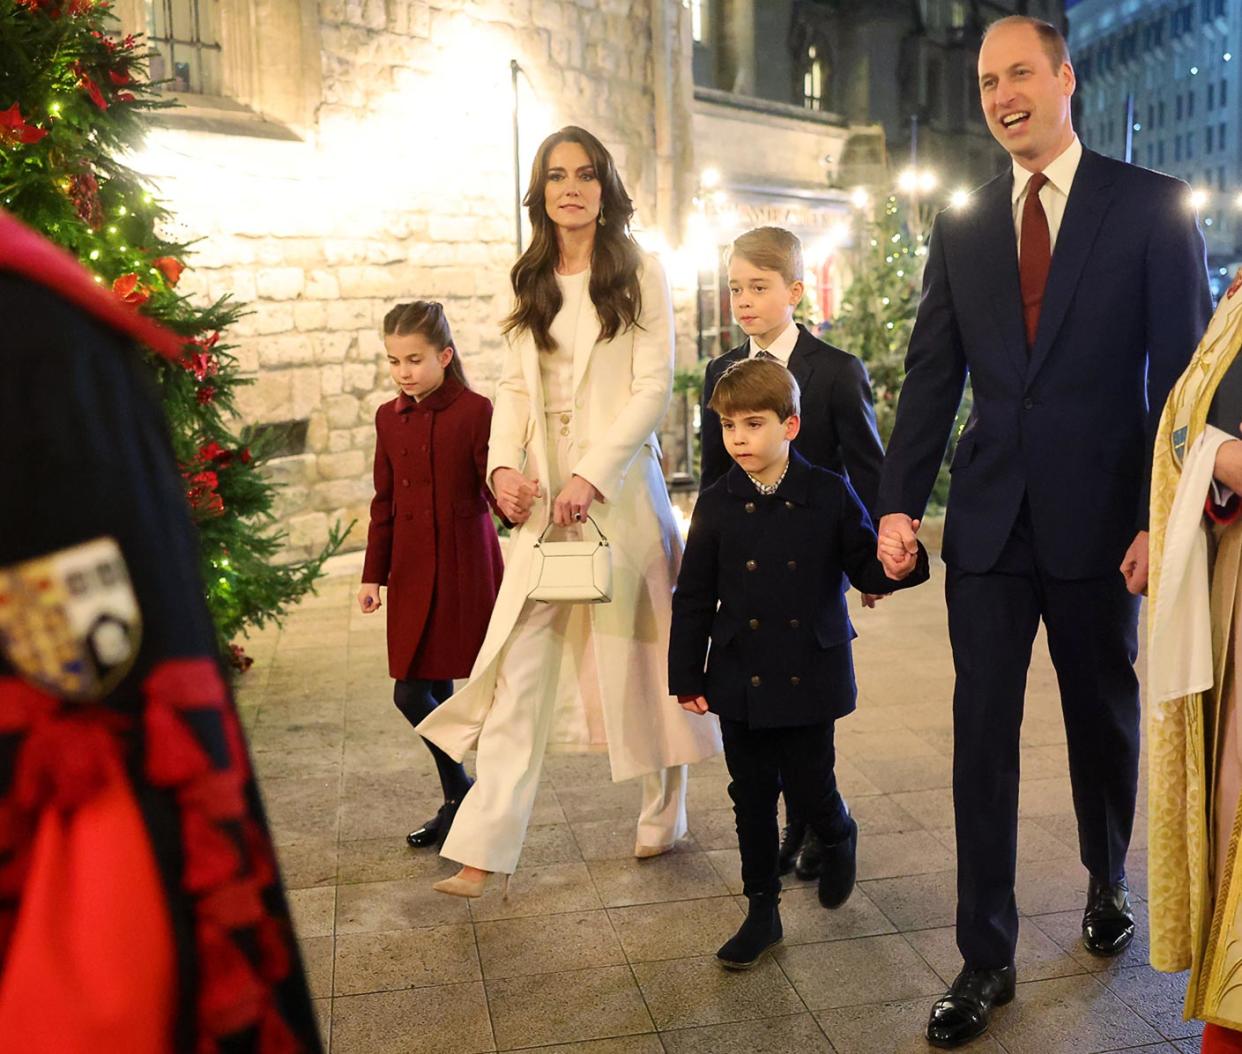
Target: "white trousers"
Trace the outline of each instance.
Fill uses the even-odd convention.
[[[476,782],[462,802],[442,851],[444,857],[484,870],[511,874],[516,868],[534,804],[546,750],[563,707],[566,686],[573,692],[577,678],[567,679],[567,656],[575,652],[566,638],[576,617],[590,614],[581,606],[529,602],[500,655],[495,695],[477,741]],[[687,832],[686,806],[687,766],[670,767],[641,777],[642,799],[635,844],[651,846],[671,845]],[[593,664],[584,663],[576,669],[595,675]]]
[[[527,601],[499,656],[494,700],[482,727],[477,745],[476,782],[460,806],[441,855],[479,869],[511,874],[516,868],[533,808],[548,742],[604,743],[601,696],[589,605],[549,604]],[[687,770],[684,764],[641,776],[642,800],[635,844],[661,847],[673,843],[687,832],[686,808]],[[576,458],[569,427],[570,413],[549,413],[548,434],[553,437],[549,502],[569,478]]]

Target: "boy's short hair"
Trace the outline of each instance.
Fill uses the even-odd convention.
[[[804,266],[802,246],[797,236],[785,229],[772,226],[764,226],[747,231],[734,240],[731,249],[732,255],[739,256],[761,270],[779,271],[787,286],[804,279]]]
[[[781,422],[800,413],[800,392],[798,384],[792,373],[780,363],[772,359],[748,358],[732,364],[717,381],[707,406],[721,416],[737,416],[745,413],[772,410]]]

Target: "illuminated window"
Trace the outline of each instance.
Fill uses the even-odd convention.
[[[706,13],[707,0],[689,0],[689,9],[690,13],[692,37],[695,42],[701,43],[705,42],[707,11]]]
[[[960,0],[951,0],[949,11],[949,19],[951,28],[956,29],[965,28],[967,11],[965,3]]]
[[[818,111],[824,109],[824,93],[826,77],[826,64],[820,55],[818,46],[813,44],[807,49],[803,83],[803,105],[805,109]]]
[[[216,3],[212,0],[146,0],[147,43],[151,44],[150,73],[152,81],[168,81],[167,87],[172,91],[220,94],[220,47],[215,19]]]

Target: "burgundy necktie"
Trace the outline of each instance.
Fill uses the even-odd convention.
[[[1026,332],[1029,350],[1034,345],[1051,259],[1051,241],[1048,221],[1038,193],[1049,180],[1042,172],[1031,175],[1022,212],[1019,261],[1020,283]]]

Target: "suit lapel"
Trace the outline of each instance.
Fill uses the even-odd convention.
[[[787,366],[798,382],[800,390],[805,394],[815,369],[815,341],[804,327],[799,324],[799,334]]]
[[[579,315],[575,332],[575,344],[573,350],[573,391],[576,396],[585,376],[590,358],[598,341],[600,330],[600,322],[587,288],[580,303]]]
[[[1078,281],[1097,235],[1109,202],[1112,179],[1109,169],[1094,152],[1084,150],[1071,188],[1053,253],[1035,341],[1026,371],[1028,381],[1035,377],[1050,351],[1078,285]]]
[[[997,178],[984,188],[976,221],[978,247],[977,266],[985,298],[990,304],[1006,352],[1018,373],[1024,375],[1027,368],[1027,351],[1021,303],[1017,248],[1012,205],[1012,172]]]

